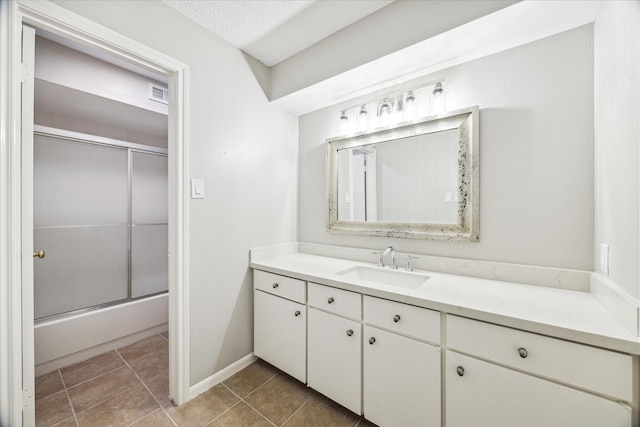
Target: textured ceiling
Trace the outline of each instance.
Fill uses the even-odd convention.
[[[215,0],[162,0],[168,5],[233,45],[248,53],[268,66],[274,65],[314,44],[324,38],[393,2],[392,0]]]

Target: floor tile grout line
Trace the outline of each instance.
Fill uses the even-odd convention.
[[[140,382],[145,389],[151,396],[155,401],[159,408],[156,409],[163,409],[163,406],[146,384],[138,374],[129,364],[116,348],[117,355],[118,354],[128,368],[132,371],[135,376]],[[154,410],[135,421],[136,422],[156,411]],[[172,419],[172,422],[176,423]],[[157,376],[162,375],[161,373]],[[150,378],[156,378],[155,377]]]
[[[156,355],[156,354],[160,354],[160,352],[152,352],[152,353],[143,357],[139,359],[136,359],[135,362],[137,362],[148,359],[149,358]],[[123,355],[118,351],[121,349],[116,349],[113,351],[116,351],[123,361],[128,364],[130,362],[127,362]],[[168,353],[167,351],[167,355],[168,357]]]
[[[141,382],[144,387],[150,394],[154,399],[159,406],[159,408],[163,406],[153,393],[149,388],[145,382],[138,374],[130,365],[119,352],[118,353],[125,364],[133,372],[137,379]],[[161,375],[164,375],[165,372],[168,376],[168,371],[164,371],[164,372],[155,376],[146,379],[149,380],[158,377]]]
[[[242,400],[238,400],[237,402],[232,405],[221,413],[217,415],[204,425],[206,427],[210,425],[216,420],[221,417],[232,409],[239,404],[242,403]]]
[[[291,414],[288,418],[284,420],[282,424],[280,424],[280,426],[284,426],[295,414],[301,410],[303,406],[309,402],[313,396],[313,393],[310,393],[309,397]]]
[[[63,391],[64,391],[71,410],[72,412],[72,416],[75,422],[77,427],[79,426],[79,422],[78,421],[76,412],[70,397],[69,391],[61,371],[61,369],[56,370],[58,373],[63,386]]]
[[[165,414],[171,421],[174,425],[174,426],[178,427],[178,425],[176,421],[171,416],[165,408],[167,405],[171,404],[170,401],[169,403],[161,407]]]
[[[276,372],[273,376],[266,380],[260,385],[253,390],[248,394],[244,397],[247,398],[255,393],[262,388],[268,383],[281,374],[278,372]]]
[[[261,416],[269,423],[273,426],[277,427],[275,423],[274,423],[264,414],[253,406],[238,394],[233,391],[232,389],[222,382],[221,384],[228,390],[233,394],[239,398],[240,400],[236,405],[241,402],[245,404],[255,411]],[[252,392],[247,395],[247,397],[254,393]],[[262,386],[262,385],[255,389],[256,390]],[[265,382],[265,383],[269,381],[270,379],[266,381]],[[213,422],[215,419],[211,421]]]
[[[162,406],[159,406],[161,407],[155,409],[130,423],[125,426],[130,427],[136,423],[156,412],[161,411],[162,411]]]
[[[103,403],[113,399],[114,398],[137,387],[140,387],[140,384],[133,386],[126,389],[112,396],[93,405],[75,414],[77,418],[77,415],[81,415],[89,410],[94,408],[98,406]]]
[[[69,389],[73,388],[80,385],[113,372],[125,366],[119,366],[117,367],[112,369],[95,376],[88,379],[72,385],[67,387],[66,382],[65,383],[65,387]],[[61,371],[66,368],[74,366],[75,364],[68,366],[64,368],[59,369],[61,376],[62,377],[64,382],[64,377]],[[92,359],[88,359],[82,362],[78,362],[80,363],[87,362],[85,361],[90,360]],[[115,350],[111,350],[113,351],[118,352]],[[107,353],[103,353],[103,354],[107,354],[108,352]]]

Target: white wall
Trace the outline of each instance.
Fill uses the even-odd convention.
[[[159,1],[97,1],[83,2],[62,0],[55,3],[177,59],[190,67],[189,119],[189,149],[191,175],[205,180],[205,200],[190,200],[190,245],[189,249],[190,277],[189,325],[190,329],[190,385],[195,384],[252,352],[253,346],[252,323],[252,283],[248,262],[248,248],[296,241],[297,169],[297,118],[271,107],[259,83],[266,78],[267,69],[247,60],[244,54]]]
[[[639,88],[640,58],[640,2],[633,1],[604,2],[595,24],[594,34],[595,102],[595,150],[596,154],[595,181],[595,258],[598,259],[600,243],[610,245],[609,281],[637,300],[640,296],[639,203],[640,197],[639,152],[640,132],[640,92]]]
[[[588,25],[555,36],[454,67],[403,85],[404,89],[443,77],[448,109],[480,105],[480,243],[459,243],[335,235],[326,232],[324,180],[318,178],[325,175],[325,139],[334,135],[339,110],[377,98],[364,98],[302,115],[299,124],[299,241],[381,249],[391,243],[398,251],[565,268],[591,270],[593,265],[593,25]]]

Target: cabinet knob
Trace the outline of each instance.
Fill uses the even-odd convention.
[[[277,283],[273,283],[272,287],[275,289],[279,287],[279,284]]]
[[[462,366],[458,366],[456,370],[457,374],[462,377],[464,374],[464,368]]]
[[[371,337],[369,340],[369,344],[373,345],[376,341],[375,337]]]
[[[295,311],[294,316],[296,317],[300,316],[301,312],[298,310],[299,311]]]
[[[354,332],[352,331],[354,330],[350,329],[346,331],[346,335],[350,337],[351,336],[352,336]]]
[[[327,301],[330,305],[332,303],[334,302],[334,298],[333,297],[329,297]]]
[[[393,321],[396,323],[400,321],[401,317],[401,316],[397,314],[393,317]]]
[[[33,257],[37,257],[37,258],[41,259],[45,257],[45,252],[44,250],[40,250],[38,251],[33,253]]]
[[[521,347],[519,348],[518,349],[518,353],[521,358],[527,358],[528,354],[528,352],[525,348]]]

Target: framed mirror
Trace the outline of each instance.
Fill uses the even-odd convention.
[[[408,123],[403,123],[391,128],[345,137],[327,139],[327,228],[329,232],[372,236],[459,241],[479,241],[479,150],[479,110],[476,106]]]

